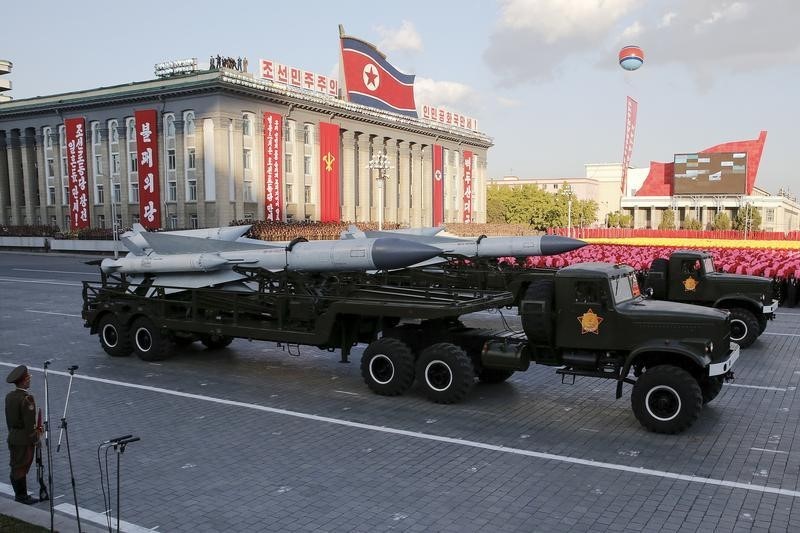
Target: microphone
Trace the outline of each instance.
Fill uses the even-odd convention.
[[[103,445],[111,443],[115,443],[115,444],[120,441],[132,437],[132,435],[128,434],[130,435],[126,435],[118,437],[103,441],[100,445]]]
[[[141,439],[138,437],[131,437],[133,438],[129,438],[119,441],[118,444],[123,446],[133,442],[139,441]]]
[[[46,370],[51,363],[52,365],[53,360],[54,359],[49,359],[45,361],[44,361],[43,365]]]
[[[71,372],[73,372],[79,368],[78,365],[73,365],[67,368],[67,370]]]

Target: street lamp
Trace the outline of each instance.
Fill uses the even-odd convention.
[[[392,168],[389,163],[389,159],[387,155],[382,152],[373,155],[368,164],[368,168],[371,170],[378,170],[377,185],[379,192],[379,202],[378,225],[379,232],[382,229],[383,216],[384,208],[384,195],[385,183],[387,178],[386,171]]]

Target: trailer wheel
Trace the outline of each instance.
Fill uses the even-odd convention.
[[[463,349],[451,343],[437,343],[426,348],[421,352],[417,367],[417,373],[429,399],[435,403],[450,404],[463,400],[474,385],[475,379],[475,371],[471,360]]]
[[[202,335],[201,340],[202,344],[210,350],[221,349],[226,347],[230,345],[233,341],[233,337],[229,336],[211,334],[209,335]]]
[[[116,315],[112,314],[107,314],[100,320],[98,328],[100,344],[105,352],[112,357],[122,357],[130,355],[134,351],[127,326],[123,325]]]
[[[748,347],[752,344],[760,334],[760,327],[758,321],[753,313],[745,309],[739,308],[730,309],[731,319],[731,341],[736,342],[743,349]]]
[[[503,369],[483,368],[478,373],[478,378],[482,383],[491,384],[496,384],[504,382],[514,374],[515,370]]]
[[[146,317],[141,317],[135,320],[131,328],[131,337],[133,348],[139,358],[145,361],[158,361],[166,359],[169,355],[172,347],[172,343],[167,336],[161,334],[155,327],[152,321]]]
[[[722,389],[724,382],[724,377],[718,376],[713,376],[709,377],[708,376],[700,380],[699,383],[701,389],[703,404],[706,404],[715,399]]]
[[[364,352],[361,361],[361,371],[363,379],[369,388],[377,394],[385,396],[394,396],[401,395],[410,388],[414,379],[414,357],[407,345],[398,339],[390,338],[382,338],[371,342]]]
[[[643,426],[649,430],[658,433],[673,434],[682,432],[695,422],[702,408],[703,398],[700,385],[690,373],[678,367],[670,365],[659,365],[647,369],[634,385],[631,397],[632,409],[636,417]]]

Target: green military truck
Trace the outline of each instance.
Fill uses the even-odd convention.
[[[661,258],[655,259],[645,277],[644,288],[654,299],[687,303],[723,309],[727,309],[731,315],[731,340],[739,344],[740,348],[748,348],[765,330],[769,320],[773,319],[779,302],[773,298],[772,280],[756,276],[722,273],[715,270],[713,258],[709,252],[693,250],[680,250],[672,253],[668,259]]]
[[[388,396],[404,394],[416,380],[429,399],[440,404],[463,401],[477,380],[494,384],[528,368],[531,362],[559,367],[561,378],[583,376],[615,380],[618,399],[625,383],[633,385],[631,401],[635,416],[649,430],[673,434],[688,428],[698,417],[703,404],[713,400],[731,374],[740,349],[730,341],[730,320],[727,311],[643,299],[631,267],[589,262],[555,271],[541,271],[531,278],[519,307],[524,331],[497,331],[466,327],[461,318],[477,311],[511,306],[516,298],[510,292],[436,286],[414,287],[383,284],[380,276],[364,277],[362,273],[314,275],[235,267],[248,275],[247,290],[239,283],[233,291],[224,286],[173,291],[166,287],[127,284],[124,276],[103,276],[101,282],[84,282],[82,317],[107,354],[117,357],[135,353],[146,361],[165,359],[176,345],[200,341],[210,348],[226,347],[233,338],[274,341],[296,351],[301,344],[341,352],[341,361],[346,362],[354,345],[365,344],[360,367],[365,384],[375,393]]]

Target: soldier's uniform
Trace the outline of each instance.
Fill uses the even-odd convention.
[[[36,407],[34,398],[25,388],[21,388],[28,375],[27,368],[23,365],[19,365],[9,374],[6,381],[17,385],[16,389],[7,394],[5,401],[5,410],[8,433],[8,444],[10,453],[11,483],[15,493],[15,500],[24,503],[29,504],[37,502],[27,492],[27,476],[34,457],[34,450],[38,437],[36,426]]]

